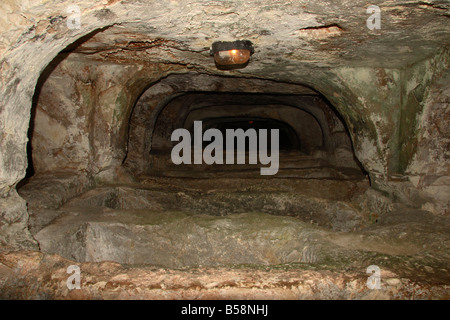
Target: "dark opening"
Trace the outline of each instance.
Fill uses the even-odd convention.
[[[294,130],[287,124],[281,121],[271,119],[259,118],[226,117],[222,118],[204,119],[203,122],[204,131],[214,128],[220,130],[223,136],[226,137],[226,130],[229,129],[233,130],[240,129],[246,131],[253,128],[256,132],[259,140],[259,130],[264,129],[268,131],[267,142],[267,148],[271,149],[271,143],[270,134],[272,129],[279,129],[279,149],[282,151],[292,151],[300,149],[300,142]],[[205,147],[209,142],[204,142],[203,146]],[[224,149],[226,149],[225,141],[224,139]]]

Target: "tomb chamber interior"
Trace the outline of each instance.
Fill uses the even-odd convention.
[[[95,6],[79,0],[82,23],[74,29],[61,1],[39,5],[19,0],[21,10],[8,2],[0,7],[10,11],[0,35],[6,44],[0,46],[1,141],[0,170],[0,280],[0,297],[63,298],[143,297],[148,298],[273,298],[448,298],[450,249],[449,191],[449,89],[448,4],[438,1],[383,2],[382,29],[369,29],[365,4],[352,2],[353,15],[347,2],[330,5],[317,1],[301,1],[284,4],[267,1],[214,3],[206,1],[105,1]],[[221,55],[212,52],[213,42],[238,40],[245,42],[245,64],[223,68],[214,59]],[[65,282],[65,264],[80,265],[89,274],[78,294],[58,285]],[[368,266],[382,269],[382,290],[367,287]],[[228,60],[241,49],[236,47],[227,53]],[[29,286],[15,286],[22,277]],[[19,265],[31,268],[28,275]]]

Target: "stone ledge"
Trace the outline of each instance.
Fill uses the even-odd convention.
[[[309,299],[448,299],[449,285],[443,284],[431,284],[400,277],[391,271],[385,270],[381,272],[381,288],[373,291],[366,286],[368,275],[363,272],[337,272],[320,270],[296,269],[287,270],[244,268],[229,269],[221,268],[199,268],[184,270],[164,269],[152,267],[126,267],[113,262],[91,263],[76,263],[56,255],[50,255],[32,251],[22,251],[18,252],[0,252],[0,299],[44,299],[67,300],[86,300],[99,299],[118,300],[137,299],[156,300],[192,299],[196,300],[241,299],[251,300],[258,299],[302,300]],[[74,264],[80,267],[81,275],[80,289],[68,290],[66,283],[68,277],[67,268]]]

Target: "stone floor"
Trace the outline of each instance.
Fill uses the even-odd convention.
[[[392,203],[380,204],[377,211],[371,210],[367,200],[375,196],[364,179],[349,175],[342,179],[300,179],[274,178],[269,180],[229,178],[203,179],[148,177],[135,184],[104,185],[93,188],[60,206],[45,206],[46,196],[33,198],[30,189],[24,188],[22,195],[28,199],[30,208],[30,229],[40,245],[40,252],[11,252],[4,248],[0,254],[1,298],[65,299],[353,299],[448,299],[450,290],[450,219]],[[69,276],[66,271],[69,264],[81,267],[81,290],[68,290],[65,281]],[[381,288],[373,291],[367,287],[367,267],[377,265],[381,271]],[[45,178],[32,183],[45,185]],[[382,203],[383,197],[379,195],[376,203]],[[40,195],[46,195],[42,187]]]

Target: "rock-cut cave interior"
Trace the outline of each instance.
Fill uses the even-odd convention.
[[[188,1],[77,1],[76,10],[68,11],[69,1],[2,1],[0,79],[0,147],[0,297],[16,299],[229,299],[448,299],[450,289],[449,144],[450,138],[449,3],[445,1],[372,1],[381,10],[370,12],[366,1]],[[196,130],[222,133],[223,141],[200,138],[201,151],[216,142],[212,155],[235,156],[246,161],[174,163],[173,153],[178,142],[172,138],[176,129],[185,129],[192,139],[181,153],[185,159],[194,159]],[[275,174],[261,174],[270,164],[250,160],[252,150],[228,146],[227,132],[241,130],[263,141],[263,133],[268,132],[265,155],[278,156]],[[219,68],[210,49],[214,42],[245,40],[254,47],[249,62],[236,68]],[[72,291],[65,285],[70,264],[81,267],[82,287]],[[368,284],[369,266],[379,271],[379,286],[375,289]],[[371,19],[381,19],[379,27],[370,27]],[[278,144],[269,138],[278,132]],[[243,146],[250,147],[250,135]]]

